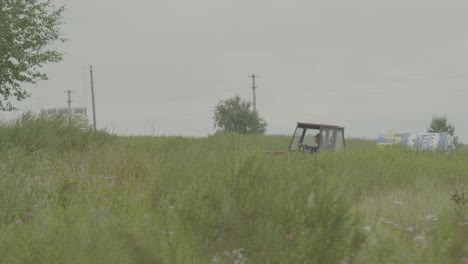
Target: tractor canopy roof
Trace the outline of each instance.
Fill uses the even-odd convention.
[[[328,128],[339,129],[343,129],[345,128],[341,126],[331,125],[323,124],[313,123],[297,122],[297,127],[311,129],[315,129],[319,130],[322,128]]]

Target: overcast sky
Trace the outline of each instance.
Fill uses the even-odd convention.
[[[247,100],[252,101],[251,74],[258,75],[256,94],[258,112],[268,122],[267,134],[292,134],[297,121],[332,124],[346,126],[345,136],[375,139],[380,132],[426,132],[433,115],[446,116],[462,142],[468,143],[468,29],[468,1],[446,0],[343,0],[339,1],[323,0],[137,0],[57,0],[67,6],[63,30],[70,41],[58,48],[66,53],[63,62],[44,67],[51,79],[29,87],[32,97],[19,105],[23,108],[38,111],[42,108],[67,107],[65,90],[72,90],[73,107],[87,107],[89,116],[92,122],[89,65],[93,66],[96,104],[97,126],[122,134],[139,134],[202,136],[213,134],[213,108],[222,100],[238,95]]]

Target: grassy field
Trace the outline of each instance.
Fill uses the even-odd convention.
[[[378,149],[372,140],[348,139],[346,152],[312,155],[291,152],[281,156],[265,155],[266,150],[287,150],[290,136],[262,136],[218,135],[202,138],[166,137],[122,137],[92,130],[75,120],[70,126],[67,119],[59,116],[46,118],[29,114],[17,120],[0,124],[0,263],[269,263],[393,263],[468,263],[468,149],[461,145],[456,153],[417,152],[399,148]]]

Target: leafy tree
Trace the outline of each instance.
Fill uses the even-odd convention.
[[[446,132],[454,138],[454,144],[458,146],[458,136],[455,136],[455,128],[452,124],[448,123],[448,121],[447,117],[443,116],[433,116],[430,126],[427,131],[427,132],[432,133]]]
[[[235,132],[243,134],[249,134],[256,133],[261,134],[265,133],[267,124],[263,119],[259,117],[258,113],[250,110],[251,102],[243,101],[238,95],[220,102],[215,108],[214,115],[214,127],[218,128],[217,132]]]
[[[40,80],[47,80],[47,74],[40,72],[40,68],[45,64],[51,62],[57,62],[62,60],[63,53],[57,51],[51,44],[58,42],[64,43],[66,40],[60,30],[62,23],[62,15],[65,9],[64,6],[55,6],[52,0],[0,0],[0,96],[4,96],[0,101],[0,110],[5,111],[10,111],[15,109],[8,100],[12,97],[20,101],[30,96],[21,86],[22,83],[29,83],[33,84]]]

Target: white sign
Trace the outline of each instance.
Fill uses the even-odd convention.
[[[408,138],[407,145],[423,149],[434,149],[438,148],[440,136],[440,134],[436,133],[420,133],[416,134],[410,134]]]

